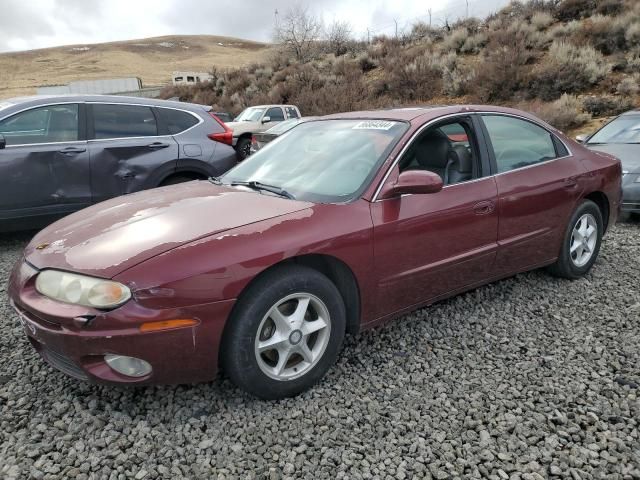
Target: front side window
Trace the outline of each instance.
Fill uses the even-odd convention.
[[[200,121],[193,115],[183,111],[164,108],[158,108],[157,110],[161,119],[163,120],[170,135],[175,135],[181,133],[197,124]]]
[[[107,104],[93,104],[93,114],[95,139],[106,139],[136,137],[145,137],[158,135],[156,120],[151,108],[144,106],[116,105]]]
[[[278,107],[273,107],[268,109],[265,115],[269,117],[271,122],[279,122],[284,120],[284,115],[282,109]]]
[[[636,144],[640,143],[640,115],[625,115],[614,120],[605,126],[591,137],[586,144]]]
[[[79,108],[77,104],[66,104],[34,108],[14,115],[0,122],[0,132],[5,138],[8,146],[17,145],[77,141],[79,137],[78,130],[78,112]]]
[[[484,115],[483,119],[489,135],[496,161],[498,174],[516,169],[533,165],[556,158],[557,156],[553,138],[550,132],[531,122],[513,117],[494,115]]]
[[[226,184],[237,182],[258,182],[284,189],[298,199],[321,203],[345,202],[356,198],[368,185],[393,147],[409,127],[406,122],[371,120],[330,120],[305,122],[270,143],[221,177],[221,181]]]
[[[478,176],[479,155],[476,146],[471,128],[466,121],[456,121],[431,128],[418,137],[403,156],[399,163],[400,171],[413,170],[427,170],[438,174],[442,179],[444,185],[456,184],[471,180]]]

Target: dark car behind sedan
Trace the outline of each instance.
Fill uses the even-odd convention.
[[[623,194],[622,211],[628,214],[640,214],[640,110],[632,110],[615,118],[593,134],[586,137],[582,136],[577,139],[583,143],[589,148],[596,151],[601,151],[613,155],[621,160],[623,173],[622,184]]]
[[[98,202],[124,194],[170,184],[222,174],[236,164],[235,152],[231,146],[233,132],[211,114],[211,107],[193,104],[116,96],[85,95],[81,96],[48,96],[17,98],[0,102],[0,231],[38,228],[58,218]]]

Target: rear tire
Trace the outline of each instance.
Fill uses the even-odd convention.
[[[589,200],[584,200],[574,212],[566,228],[560,254],[555,264],[549,266],[549,271],[556,276],[569,279],[577,279],[587,274],[597,259],[601,245],[604,228],[602,213],[596,204]]]
[[[233,383],[242,389],[262,399],[280,399],[297,395],[311,387],[323,377],[336,360],[345,335],[346,317],[344,302],[337,288],[326,276],[311,268],[295,265],[277,268],[263,275],[242,294],[225,328],[221,349],[221,361],[223,369]]]

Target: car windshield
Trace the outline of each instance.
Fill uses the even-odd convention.
[[[234,121],[246,121],[255,122],[259,121],[261,117],[265,110],[265,108],[250,107],[244,110]]]
[[[279,123],[273,127],[267,130],[265,133],[279,135],[286,132],[302,121],[297,118],[294,119],[289,119]]]
[[[220,179],[223,183],[230,184],[236,182],[258,182],[283,189],[297,199],[320,203],[337,203],[352,200],[362,193],[394,146],[408,128],[408,123],[384,120],[320,120],[301,123],[285,135],[278,138],[231,170]]]
[[[628,116],[621,116],[605,126],[590,138],[587,143],[590,144],[621,144],[640,143],[640,115],[630,115]]]

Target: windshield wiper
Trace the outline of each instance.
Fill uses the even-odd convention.
[[[234,181],[229,184],[232,186],[244,186],[254,190],[263,191],[267,191],[286,198],[290,199],[295,200],[295,196],[283,189],[279,187],[262,183],[257,181]]]
[[[208,181],[216,185],[221,185],[224,183],[218,178],[220,177],[214,177],[212,176],[208,178]]]

